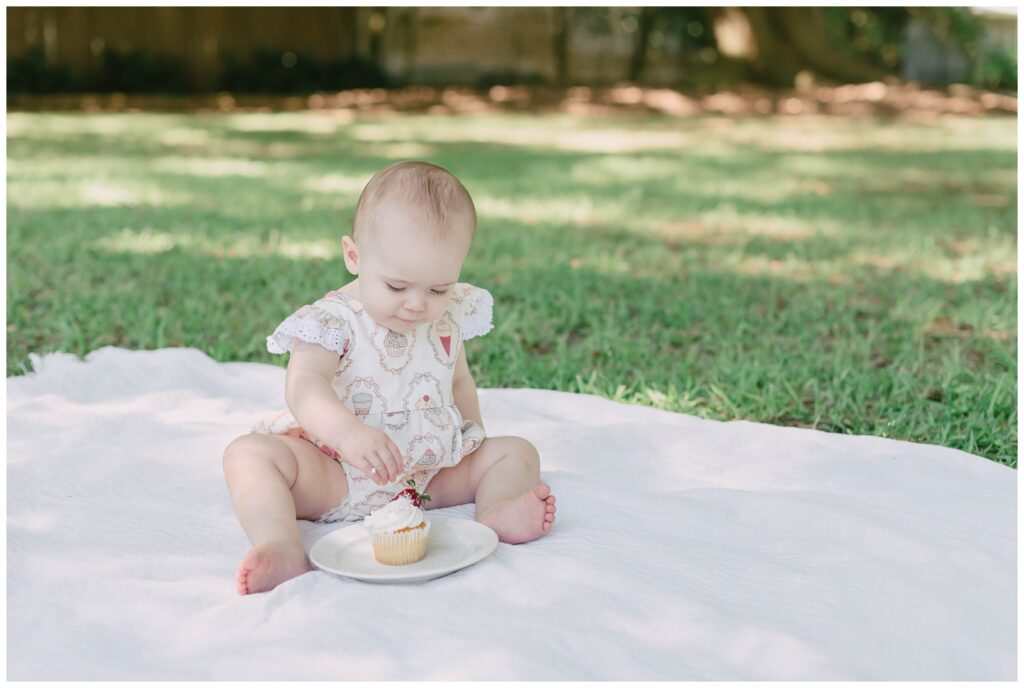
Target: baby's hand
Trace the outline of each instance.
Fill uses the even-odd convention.
[[[338,444],[342,461],[349,463],[380,485],[396,481],[402,473],[403,463],[401,452],[389,437],[381,430],[359,423],[348,429],[340,439]]]

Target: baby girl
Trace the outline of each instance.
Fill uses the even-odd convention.
[[[357,521],[387,503],[412,480],[417,490],[432,496],[423,506],[436,509],[475,501],[475,519],[493,529],[504,543],[522,543],[545,535],[554,524],[555,498],[540,479],[537,449],[519,437],[486,437],[476,390],[462,342],[491,330],[492,299],[488,291],[457,281],[476,229],[475,206],[463,185],[447,170],[423,162],[402,162],[382,170],[369,181],[358,201],[351,236],[342,237],[343,258],[354,280],[288,316],[266,340],[269,352],[290,353],[284,389],[288,410],[256,424],[253,431],[230,442],[224,453],[224,471],[235,512],[252,545],[237,573],[237,589],[242,595],[267,590],[310,569],[296,520]]]

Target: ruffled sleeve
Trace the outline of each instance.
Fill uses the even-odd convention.
[[[319,345],[340,355],[347,353],[351,342],[353,330],[350,320],[354,315],[351,307],[347,302],[347,297],[338,292],[329,292],[325,297],[311,304],[304,305],[278,325],[273,334],[267,337],[267,348],[270,353],[280,354],[290,352],[296,339]]]
[[[462,339],[466,340],[487,334],[493,327],[492,321],[493,313],[493,297],[487,290],[464,283],[459,283],[453,289],[453,294],[450,309],[457,320],[462,330]]]

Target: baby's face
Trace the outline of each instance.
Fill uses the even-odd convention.
[[[370,318],[396,332],[406,333],[423,324],[437,319],[443,315],[449,303],[452,288],[457,281],[469,247],[469,238],[461,233],[439,239],[430,232],[410,231],[399,226],[380,230],[365,246],[357,246],[358,258],[356,266],[352,264],[346,250],[346,261],[350,270],[358,274],[358,288],[360,299]]]

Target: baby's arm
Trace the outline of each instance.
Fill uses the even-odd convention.
[[[453,382],[453,399],[464,420],[471,420],[483,427],[476,386],[469,369],[464,347],[460,347],[455,367]]]
[[[364,424],[341,403],[331,386],[331,379],[338,365],[338,354],[318,345],[296,340],[292,347],[286,375],[285,399],[289,409],[301,427],[331,447],[340,450],[342,460],[349,462],[381,485],[398,479],[402,471],[402,454],[385,433]]]

